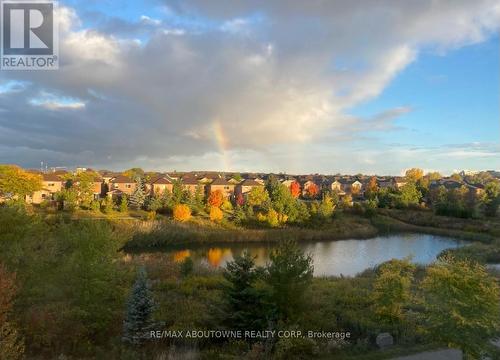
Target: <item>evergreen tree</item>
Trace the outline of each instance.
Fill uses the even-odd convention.
[[[151,317],[155,306],[149,282],[147,278],[147,274],[145,268],[140,268],[138,274],[138,275],[127,303],[127,309],[123,329],[123,335],[122,340],[133,345],[138,345],[148,338],[148,332],[153,325]]]
[[[130,206],[136,209],[139,209],[143,207],[146,199],[146,195],[144,191],[144,187],[142,179],[138,177],[136,180],[136,187],[129,200]]]
[[[229,326],[234,329],[249,330],[260,330],[265,328],[267,324],[264,297],[264,292],[256,287],[256,283],[260,278],[262,273],[259,268],[255,267],[254,259],[248,252],[244,252],[242,256],[238,256],[232,261],[227,264],[224,276],[229,284],[224,291],[226,302],[229,308],[227,321]]]
[[[128,202],[127,198],[125,194],[123,194],[121,198],[121,200],[119,210],[121,212],[127,212],[128,208]]]
[[[266,267],[266,281],[271,289],[271,299],[280,320],[286,321],[299,316],[301,311],[304,306],[304,296],[307,289],[311,284],[314,270],[311,255],[305,255],[295,242],[291,241],[284,241],[280,245],[270,256],[271,263]]]

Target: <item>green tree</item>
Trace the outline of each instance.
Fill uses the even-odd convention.
[[[113,200],[109,197],[107,197],[101,201],[101,209],[103,213],[108,214],[112,213],[113,211]]]
[[[128,202],[126,194],[122,194],[120,201],[119,210],[120,212],[124,213],[128,211]]]
[[[181,204],[183,200],[184,194],[182,182],[181,180],[177,180],[173,182],[171,205],[172,209],[175,205]]]
[[[490,340],[496,334],[500,326],[500,289],[495,279],[488,274],[484,266],[477,263],[455,259],[446,255],[436,263],[427,268],[426,275],[421,285],[426,313],[427,328],[433,339],[462,349],[469,358],[479,358],[483,350],[487,348]]]
[[[266,282],[270,288],[270,295],[271,301],[275,308],[276,314],[278,318],[285,321],[297,318],[300,314],[304,306],[304,299],[305,292],[311,284],[313,275],[313,267],[311,255],[305,255],[294,241],[283,241],[276,250],[271,253],[270,258],[271,262],[266,268]]]
[[[182,262],[180,268],[181,275],[184,277],[186,277],[192,273],[193,271],[194,265],[193,261],[190,256],[187,256]]]
[[[141,178],[136,178],[136,186],[134,191],[130,197],[129,202],[129,203],[131,207],[136,209],[140,209],[144,206],[146,199],[146,193],[145,195],[143,180],[142,182]]]
[[[233,261],[228,263],[224,272],[224,277],[227,281],[228,285],[224,287],[224,296],[228,309],[227,323],[232,329],[251,330],[260,330],[265,328],[267,324],[267,313],[265,303],[265,294],[262,288],[259,288],[257,284],[262,276],[262,269],[256,268],[254,259],[249,253],[245,251],[242,256],[236,256]]]
[[[408,182],[400,189],[400,193],[397,199],[397,206],[403,208],[409,207],[411,206],[415,206],[419,204],[422,197],[421,193],[414,182]]]
[[[152,320],[152,316],[155,306],[150,284],[147,275],[145,268],[140,268],[138,274],[137,278],[133,286],[132,291],[127,302],[127,308],[123,328],[123,333],[122,340],[127,343],[134,345],[141,345],[148,337],[148,333],[151,329],[153,324]]]
[[[266,189],[262,186],[258,186],[253,188],[252,188],[247,197],[247,202],[248,206],[262,206],[265,202],[269,200],[269,195]]]
[[[500,182],[496,181],[490,181],[485,187],[485,196],[484,200],[485,210],[485,215],[493,217],[497,215],[500,204]]]
[[[403,308],[411,301],[411,287],[415,270],[415,266],[407,259],[403,260],[399,260],[393,259],[379,266],[377,272],[377,276],[374,283],[372,296],[374,303],[374,310],[377,315],[384,324],[390,325],[393,329],[397,331],[398,325],[402,323],[404,316]]]

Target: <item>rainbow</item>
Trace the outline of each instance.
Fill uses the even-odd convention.
[[[213,123],[213,130],[216,143],[220,153],[222,157],[222,161],[223,171],[229,171],[231,167],[230,165],[229,148],[229,141],[219,120],[215,120]]]

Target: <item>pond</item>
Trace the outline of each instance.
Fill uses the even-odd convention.
[[[300,243],[300,247],[307,253],[311,255],[314,261],[315,276],[353,276],[367,269],[394,258],[401,259],[410,256],[413,262],[421,264],[428,264],[434,261],[439,253],[443,250],[465,245],[464,241],[456,240],[451,238],[421,234],[400,234],[396,235],[381,236],[365,240],[343,240]],[[265,265],[269,260],[269,253],[276,247],[275,243],[264,244],[260,243],[236,243],[217,246],[195,247],[168,251],[164,254],[181,263],[186,257],[191,257],[195,263],[200,263],[210,267],[222,267],[236,255],[240,254],[245,250],[255,257],[257,265]]]

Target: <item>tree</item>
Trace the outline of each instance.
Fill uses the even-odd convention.
[[[182,262],[180,267],[180,271],[182,276],[185,277],[189,276],[193,271],[194,265],[193,261],[190,256],[187,256]]]
[[[182,182],[179,180],[177,180],[173,182],[172,193],[172,197],[171,201],[173,206],[181,203],[183,199],[183,194],[184,194]]]
[[[79,173],[69,180],[72,185],[71,188],[76,194],[77,199],[77,203],[81,206],[85,208],[89,208],[92,201],[94,197],[94,182],[98,175],[98,174],[92,171],[87,171]]]
[[[134,191],[130,197],[129,202],[130,206],[136,209],[140,209],[144,206],[146,198],[146,195],[144,191],[144,187],[143,182],[141,178],[137,177],[136,180],[136,186]]]
[[[322,200],[319,204],[317,211],[317,215],[322,219],[325,220],[331,218],[333,214],[335,209],[335,205],[333,200],[329,195],[325,195]]]
[[[485,187],[485,201],[484,199],[485,207],[485,215],[493,217],[497,215],[498,209],[500,205],[500,182],[496,181],[490,181]]]
[[[132,168],[128,170],[127,170],[122,173],[122,175],[126,176],[132,179],[143,178],[145,174],[143,169],[139,168]]]
[[[461,348],[468,357],[480,358],[483,350],[487,348],[489,341],[497,332],[500,325],[500,289],[494,278],[488,274],[484,266],[477,263],[455,259],[449,256],[443,256],[435,263],[427,268],[426,275],[421,285],[425,303],[427,328],[433,338],[444,343]]]
[[[128,202],[127,197],[124,193],[121,197],[119,209],[119,211],[124,213],[128,211]]]
[[[236,197],[236,205],[241,207],[242,206],[245,204],[245,200],[243,195],[242,193],[238,193]]]
[[[109,214],[113,212],[113,202],[111,198],[109,197],[107,197],[101,201],[101,207],[102,211],[106,214]]]
[[[150,285],[145,268],[140,268],[138,274],[137,278],[133,286],[132,291],[127,302],[127,308],[123,328],[123,335],[122,340],[133,345],[141,345],[148,336],[148,331],[153,327],[152,316],[155,306]]]
[[[210,219],[211,221],[218,222],[222,221],[222,220],[224,216],[222,211],[219,207],[211,206],[210,209],[210,215],[209,213]]]
[[[372,199],[372,200],[376,197],[379,190],[379,188],[376,177],[371,177],[369,182],[367,185],[366,189],[365,194],[368,199]]]
[[[267,312],[265,304],[265,292],[256,285],[262,277],[262,271],[255,266],[254,258],[249,253],[245,251],[242,256],[236,256],[233,261],[227,263],[226,268],[223,275],[228,284],[224,288],[224,298],[228,308],[226,321],[231,329],[252,330],[260,330],[266,328],[267,324]]]
[[[307,187],[306,192],[308,198],[313,199],[319,194],[319,188],[317,184],[313,183]]]
[[[294,198],[298,198],[300,196],[301,192],[301,188],[299,182],[295,181],[291,183],[290,187],[290,191],[292,195]]]
[[[181,222],[183,222],[188,221],[191,217],[191,210],[187,205],[183,204],[179,204],[174,206],[173,211],[173,216],[174,220]]]
[[[379,266],[374,284],[372,297],[374,302],[374,308],[375,312],[382,322],[393,327],[393,328],[401,323],[404,317],[403,308],[407,305],[411,298],[411,294],[410,290],[412,283],[415,270],[415,266],[407,260],[399,260],[393,259]]]
[[[269,200],[269,194],[264,187],[260,186],[259,186],[252,188],[250,192],[248,193],[247,202],[249,206],[260,206],[264,203]]]
[[[208,199],[208,203],[211,207],[215,207],[220,208],[224,200],[224,196],[221,190],[216,190],[211,192]]]
[[[403,208],[411,206],[415,206],[419,204],[421,199],[422,195],[414,182],[409,182],[400,188],[400,193],[397,199],[397,206]]]
[[[296,243],[292,241],[283,241],[276,250],[271,253],[270,258],[271,262],[266,269],[266,282],[270,288],[270,298],[275,308],[276,314],[278,318],[284,321],[290,320],[299,316],[304,304],[304,298],[305,292],[312,282],[313,270],[312,259],[310,255],[304,255]]]
[[[42,180],[41,175],[29,173],[21,169],[20,167],[12,165],[0,165],[0,195],[8,199],[16,197],[22,200],[28,195],[32,194],[36,191],[42,189]]]
[[[0,359],[12,360],[23,358],[24,350],[23,340],[19,334],[16,326],[12,318],[13,303],[17,292],[16,279],[16,274],[8,272],[4,265],[0,263]]]
[[[413,168],[406,171],[405,176],[407,180],[408,181],[417,183],[416,182],[423,178],[424,174],[424,171],[421,169],[417,168]]]

